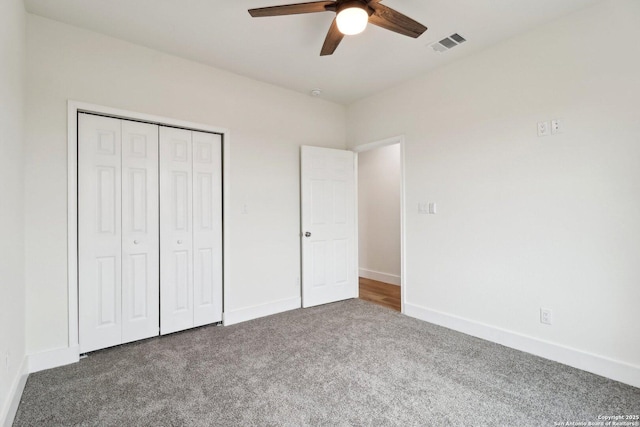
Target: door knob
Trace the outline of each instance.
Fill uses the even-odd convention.
[[[311,233],[307,231],[307,232],[304,233],[305,237],[310,237],[311,235]]]
[[[178,244],[182,244],[183,243],[182,240],[178,240],[177,243]]]
[[[134,240],[133,242],[135,245],[139,244],[139,241],[138,240]]]

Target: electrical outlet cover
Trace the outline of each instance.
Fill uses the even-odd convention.
[[[540,322],[543,324],[551,325],[553,321],[552,310],[550,309],[541,308],[540,311]]]

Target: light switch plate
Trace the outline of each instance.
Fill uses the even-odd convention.
[[[542,122],[538,122],[537,127],[537,129],[538,137],[546,136],[550,135],[550,122],[548,121],[544,121]]]

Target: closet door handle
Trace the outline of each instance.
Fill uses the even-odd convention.
[[[135,245],[139,244],[139,241],[138,240],[134,240],[133,242]]]
[[[181,244],[184,242],[181,240],[177,240],[177,244]]]

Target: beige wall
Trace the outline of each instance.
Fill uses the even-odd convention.
[[[552,343],[621,363],[634,372],[636,384],[640,383],[640,325],[637,314],[640,297],[640,82],[640,2],[633,0],[605,1],[348,107],[349,143],[356,145],[404,133],[406,138],[407,280],[405,291],[407,305],[436,318],[441,315],[453,324],[475,324],[513,333],[511,337],[532,337],[539,343]],[[539,138],[536,134],[536,122],[560,118],[564,127],[562,134]],[[438,202],[438,215],[418,215],[417,204],[424,201]],[[539,323],[540,307],[553,309],[554,324],[549,326]]]
[[[225,254],[230,266],[225,276],[228,304],[224,311],[235,311],[299,297],[299,148],[300,144],[345,148],[345,107],[279,88],[108,37],[35,16],[28,16],[28,63],[26,173],[27,269],[27,349],[30,354],[65,347],[68,343],[66,226],[67,204],[66,156],[67,152],[67,100],[70,99],[226,128],[231,130],[230,190],[229,199],[230,216],[224,219],[229,251]],[[240,214],[246,203],[248,215]]]
[[[3,424],[9,408],[10,400],[19,380],[25,352],[25,300],[24,277],[24,230],[23,207],[24,199],[23,136],[24,56],[26,48],[26,39],[25,26],[26,14],[21,0],[8,0],[0,2],[0,424]]]
[[[400,162],[401,148],[399,143],[358,153],[358,202],[359,262],[360,276],[399,285],[401,272],[400,197],[401,177]]]

